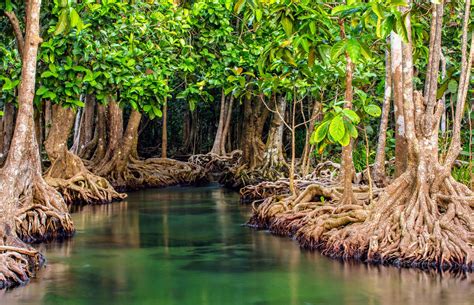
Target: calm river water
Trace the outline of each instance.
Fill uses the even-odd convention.
[[[474,304],[473,276],[461,278],[428,274],[420,271],[381,267],[371,267],[360,264],[343,264],[314,253],[302,251],[293,240],[273,236],[266,232],[252,230],[241,225],[249,218],[250,207],[240,205],[237,194],[212,185],[207,187],[181,187],[143,191],[131,193],[126,201],[102,206],[87,206],[72,215],[78,232],[74,238],[66,242],[40,245],[47,257],[49,263],[29,285],[0,293],[0,304],[72,304],[105,305],[109,304],[204,305],[276,305],[343,304],[352,305],[391,304],[441,305]]]

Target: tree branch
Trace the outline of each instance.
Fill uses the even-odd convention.
[[[23,58],[24,40],[23,34],[21,30],[19,21],[14,12],[12,11],[10,12],[6,11],[5,14],[8,18],[12,26],[17,42],[18,48],[21,58]]]

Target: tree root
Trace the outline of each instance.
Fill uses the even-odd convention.
[[[254,212],[248,225],[260,229],[268,229],[275,234],[295,237],[302,247],[319,250],[327,256],[345,259],[357,259],[372,263],[392,264],[398,266],[473,271],[474,222],[473,217],[473,194],[467,187],[457,182],[451,177],[446,178],[437,191],[417,181],[412,173],[406,172],[386,188],[374,190],[374,202],[370,203],[367,186],[353,187],[356,200],[349,204],[342,197],[342,190],[338,186],[316,183],[308,184],[299,181],[299,196],[289,196],[286,181],[268,182],[243,189],[241,195],[254,199]]]
[[[67,204],[101,204],[108,203],[126,198],[126,194],[118,193],[105,178],[95,175],[86,168],[82,160],[76,155],[68,151],[63,156],[56,159],[44,175],[44,179],[48,184],[56,189],[63,197]]]
[[[41,267],[44,263],[44,258],[37,250],[26,244],[18,238],[14,236],[8,226],[4,225],[0,231],[2,237],[0,243],[0,289],[12,287],[26,284],[32,276],[34,276],[35,271]]]
[[[200,166],[186,162],[179,161],[171,159],[159,158],[152,158],[144,160],[139,160],[134,158],[130,158],[129,162],[123,170],[114,169],[108,174],[107,178],[115,188],[121,191],[130,190],[136,190],[146,188],[155,188],[176,185],[199,184],[207,181],[206,171]]]
[[[217,174],[221,177],[226,175],[230,172],[231,168],[240,163],[242,155],[242,150],[233,150],[230,154],[226,155],[219,155],[214,153],[200,154],[189,157],[188,162],[199,166],[206,170],[206,173]]]
[[[35,179],[33,186],[29,193],[23,193],[20,197],[20,208],[17,212],[15,217],[16,223],[16,231],[19,238],[28,243],[39,242],[59,238],[71,237],[74,233],[74,225],[61,196],[56,190],[48,185],[41,179]]]

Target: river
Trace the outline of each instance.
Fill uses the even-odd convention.
[[[205,187],[175,187],[130,193],[126,201],[100,206],[84,206],[72,214],[78,232],[71,240],[40,245],[48,260],[47,266],[26,286],[0,292],[0,304],[76,304],[100,305],[117,304],[190,305],[289,305],[332,304],[359,305],[385,304],[474,305],[474,293],[472,276],[454,277],[391,267],[379,267],[353,263],[342,263],[311,252],[301,250],[294,240],[274,236],[242,226],[250,215],[251,207],[239,205],[238,194],[213,185]]]

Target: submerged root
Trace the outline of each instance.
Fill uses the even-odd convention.
[[[66,152],[64,157],[59,158],[54,161],[44,176],[45,181],[62,195],[67,204],[99,204],[108,203],[126,198],[126,194],[118,193],[106,179],[96,175],[89,171],[84,165],[83,161],[77,156],[70,152]]]
[[[53,188],[47,184],[41,179],[37,179],[33,183],[32,187],[28,193],[23,193],[20,197],[20,208],[16,214],[16,231],[18,236],[24,241],[29,243],[36,242],[40,242],[57,238],[63,238],[68,237],[74,234],[74,226],[65,204],[60,194]]]

